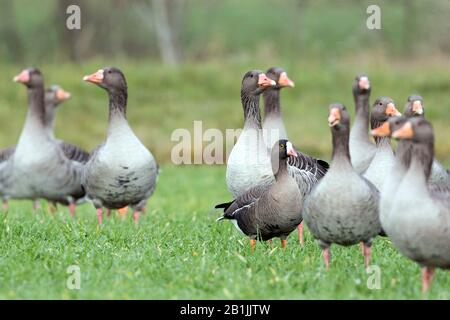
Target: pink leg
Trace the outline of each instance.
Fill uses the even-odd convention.
[[[110,218],[111,214],[111,209],[107,208],[106,210],[106,214],[107,218]]]
[[[99,225],[102,225],[103,221],[103,212],[102,208],[98,208],[97,211],[97,216]]]
[[[34,211],[36,211],[40,209],[40,204],[38,200],[34,200],[33,203],[33,207]]]
[[[133,219],[135,223],[136,227],[137,226],[139,221],[140,213],[139,211],[134,211],[133,215]]]
[[[322,251],[325,264],[327,270],[329,270],[330,266],[331,254],[329,246],[328,248],[323,249],[323,251]]]
[[[364,259],[365,266],[366,268],[368,267],[370,263],[371,253],[371,247],[363,243],[363,247]]]
[[[285,239],[281,239],[281,243],[282,249],[286,249],[287,240]]]
[[[432,267],[424,267],[422,271],[422,292],[425,293],[429,290],[429,287],[432,279],[434,275],[435,269]]]
[[[71,218],[74,218],[75,217],[76,205],[75,203],[70,203],[69,206],[69,211]]]
[[[299,241],[302,247],[303,245],[304,247],[304,243],[303,228],[304,222],[302,221],[298,226],[298,233]]]
[[[3,200],[2,206],[3,210],[4,211],[8,211],[8,202],[7,200]]]

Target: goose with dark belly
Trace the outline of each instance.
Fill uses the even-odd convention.
[[[287,160],[289,156],[296,156],[296,153],[289,141],[285,140],[281,140],[274,145],[271,154],[271,164],[275,180],[271,185],[263,184],[250,189],[230,203],[224,209],[224,214],[217,220],[219,221],[224,219],[231,220],[238,229],[250,238],[250,244],[253,251],[257,239],[258,240],[266,241],[278,236],[281,240],[282,246],[285,249],[287,236],[295,229],[301,221],[302,196],[296,182],[288,172],[287,167]]]
[[[133,209],[133,219],[137,225],[139,216],[155,189],[158,172],[158,166],[151,152],[144,146],[131,129],[126,118],[127,99],[128,95],[125,77],[119,69],[112,67],[106,67],[90,75],[84,77],[83,80],[93,83],[106,90],[109,96],[109,121],[106,141],[93,151],[89,160],[86,164],[83,179],[83,186],[86,190],[87,196],[93,203],[96,209],[99,225],[103,220],[103,208],[110,209],[119,209],[129,206]]]
[[[270,150],[266,145],[263,136],[259,106],[259,95],[268,88],[276,85],[275,81],[268,78],[265,74],[257,70],[246,72],[243,79],[241,90],[241,98],[244,110],[244,117],[245,121],[243,130],[229,157],[227,165],[226,179],[228,188],[233,195],[235,199],[250,189],[257,186],[264,185],[271,185],[274,180],[270,162]],[[288,158],[288,165],[287,170],[297,183],[303,198],[309,193],[315,183],[324,176],[328,168],[328,163],[314,158],[297,151],[297,156]],[[229,203],[216,205],[216,209],[226,207]],[[300,226],[300,238],[302,239]]]
[[[395,163],[395,157],[391,145],[390,137],[375,137],[376,148],[376,152],[367,170],[363,174],[363,176],[373,183],[380,191],[385,180]],[[388,97],[378,97],[373,105],[371,116],[371,126],[372,130],[377,128],[380,126],[391,117],[401,115],[396,108],[393,100]]]
[[[376,152],[376,146],[370,139],[368,132],[369,132],[369,110],[370,106],[369,103],[371,88],[369,78],[365,75],[360,75],[355,78],[352,88],[356,112],[355,121],[350,132],[349,145],[351,160],[354,169],[359,173],[363,173],[369,166]]]
[[[423,267],[422,280],[423,292],[428,290],[435,268],[450,269],[450,187],[432,187],[427,182],[431,172],[434,150],[434,136],[431,124],[425,119],[419,117],[409,119],[403,126],[392,133],[392,137],[402,140],[408,140],[412,142],[413,148],[410,165],[398,188],[394,202],[389,214],[381,217],[381,224],[386,232],[400,252]]]
[[[350,124],[349,115],[345,107],[341,104],[331,104],[328,121],[331,128],[333,148],[332,163],[327,173],[314,187],[304,204],[303,217],[312,234],[319,242],[327,268],[329,268],[331,256],[330,247],[333,243],[345,246],[353,245],[362,242],[365,265],[369,265],[372,240],[380,233],[381,229],[378,212],[379,193],[375,186],[356,171],[351,165],[349,150],[349,138]]]
[[[404,113],[405,117],[420,117],[425,118],[425,109],[422,96],[418,95],[412,95],[408,97]],[[433,160],[432,168],[429,180],[429,183],[438,185],[443,186],[450,186],[450,178],[447,171],[435,157]],[[412,146],[410,143],[410,149]]]
[[[35,200],[42,198],[55,202],[70,203],[71,213],[74,209],[76,199],[84,197],[84,192],[81,187],[81,178],[83,165],[66,157],[56,141],[49,136],[45,126],[45,97],[43,75],[38,69],[30,68],[24,70],[13,80],[17,82],[22,83],[27,87],[28,94],[29,108],[24,126],[17,145],[11,156],[0,164],[0,194],[5,201],[10,198]]]

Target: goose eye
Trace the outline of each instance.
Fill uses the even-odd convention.
[[[280,146],[282,149],[286,147],[284,146],[286,145],[282,144]]]
[[[110,70],[108,70],[108,73],[111,74],[113,72]]]

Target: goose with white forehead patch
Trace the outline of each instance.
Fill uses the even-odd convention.
[[[127,99],[128,95],[125,77],[119,69],[112,67],[106,67],[90,75],[85,76],[83,80],[97,85],[108,92],[109,100],[109,121],[106,141],[95,149],[86,165],[83,178],[83,186],[86,190],[87,196],[93,203],[96,209],[99,225],[103,220],[103,207],[110,209],[119,209],[129,206],[134,210],[133,219],[137,225],[139,216],[156,187],[156,180],[158,173],[158,166],[151,152],[144,146],[131,129],[126,118]]]
[[[288,236],[298,225],[302,220],[301,210],[302,208],[302,196],[295,180],[289,173],[287,169],[287,160],[289,156],[296,156],[296,152],[290,142],[286,140],[281,140],[273,146],[271,153],[271,166],[275,180],[269,185],[263,183],[250,189],[230,203],[222,207],[225,213],[217,220],[219,221],[224,219],[231,220],[238,229],[250,238],[250,243],[252,251],[257,240],[267,241],[275,237],[281,238],[282,247],[286,248],[286,240]]]

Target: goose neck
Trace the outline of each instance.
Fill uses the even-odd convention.
[[[350,164],[349,139],[349,132],[348,128],[341,127],[339,128],[332,128],[332,163],[339,163]]]
[[[28,103],[29,105],[26,122],[27,124],[31,124],[35,127],[42,129],[44,128],[45,116],[44,92],[44,88],[43,84],[35,87],[28,88]]]
[[[261,116],[259,106],[259,95],[255,95],[243,93],[241,93],[241,98],[244,111],[244,119],[245,123],[244,127],[249,128],[254,128],[261,129]]]
[[[265,116],[267,117],[272,115],[279,116],[280,114],[280,89],[275,89],[269,88],[263,93],[264,105]]]

